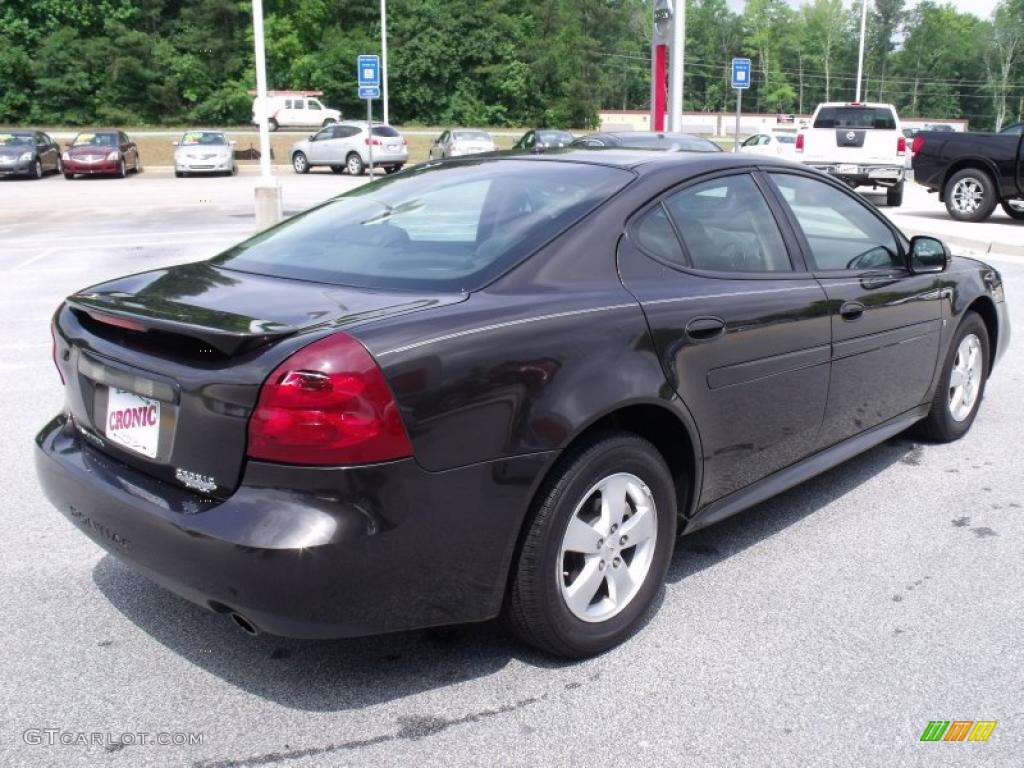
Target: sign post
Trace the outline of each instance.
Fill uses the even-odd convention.
[[[751,60],[746,58],[733,58],[731,72],[731,87],[736,90],[736,120],[734,138],[734,152],[738,152],[741,120],[741,99],[743,91],[750,88]]]
[[[369,160],[369,174],[372,181],[374,170],[373,157],[372,100],[380,98],[380,58],[375,55],[360,55],[357,59],[357,81],[359,98],[367,100],[367,136]]]

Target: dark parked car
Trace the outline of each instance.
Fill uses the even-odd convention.
[[[79,133],[63,154],[64,177],[71,180],[78,175],[114,175],[124,179],[129,170],[138,174],[142,169],[141,160],[137,146],[123,131],[112,130]]]
[[[572,147],[591,148],[612,147],[623,148],[697,152],[720,152],[724,151],[717,144],[707,139],[683,133],[650,132],[644,131],[625,131],[596,133],[578,138],[571,143]]]
[[[0,130],[0,177],[15,176],[23,176],[39,179],[47,172],[61,173],[62,169],[61,153],[58,145],[50,136],[40,131],[24,130]]]
[[[954,440],[969,431],[990,373],[1007,347],[1009,328],[1000,274],[985,263],[951,256],[939,240],[907,237],[842,183],[799,165],[764,157],[609,150],[468,158],[419,166],[330,200],[207,261],[138,273],[69,296],[53,317],[54,358],[66,391],[66,407],[35,438],[38,477],[51,503],[95,542],[159,583],[253,632],[309,637],[350,636],[505,616],[523,640],[571,658],[602,651],[629,636],[660,591],[678,533],[700,529],[795,485],[914,425],[937,440]]]
[[[514,149],[541,151],[548,149],[567,147],[574,141],[573,135],[568,131],[553,129],[535,129],[526,132],[514,145]]]
[[[988,218],[998,204],[1013,219],[1024,220],[1024,124],[1015,124],[1004,128],[999,134],[919,131],[912,142],[912,163],[915,181],[939,195],[951,217],[961,221],[978,222]]]

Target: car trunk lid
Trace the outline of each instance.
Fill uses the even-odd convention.
[[[56,319],[55,338],[58,365],[66,381],[68,408],[82,436],[98,449],[156,477],[216,496],[228,496],[238,485],[244,464],[248,419],[266,376],[293,351],[333,330],[462,301],[464,294],[431,295],[363,290],[221,269],[204,262],[139,274],[89,288],[69,297]]]

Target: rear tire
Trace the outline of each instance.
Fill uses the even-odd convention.
[[[925,437],[938,442],[952,442],[966,434],[972,426],[983,398],[989,367],[990,353],[988,332],[984,322],[976,312],[969,311],[963,317],[947,353],[928,416],[919,425],[918,431]],[[970,355],[973,348],[978,356],[972,366]],[[966,395],[970,395],[969,407],[965,407]]]
[[[67,180],[73,180],[76,176],[72,173],[65,171],[64,174],[64,178]]]
[[[270,132],[274,132],[278,130],[279,126],[278,122],[273,118],[268,118],[268,129]]]
[[[330,169],[332,173],[339,174],[343,173],[346,169],[344,165],[330,165]]]
[[[362,176],[365,170],[365,165],[360,156],[357,153],[353,152],[346,157],[346,169],[351,176]]]
[[[887,189],[886,198],[887,207],[899,207],[902,205],[904,192],[904,182],[900,181],[897,185]]]
[[[1018,201],[1019,208],[1014,208],[1009,201],[1002,201],[1000,205],[1005,213],[1013,219],[1024,221],[1024,200]]]
[[[398,165],[396,166],[390,166],[385,169],[386,174],[390,175],[397,173],[401,171],[404,165]]]
[[[175,177],[177,178],[181,178],[185,177],[185,173],[181,171],[175,171]]]
[[[615,431],[598,434],[562,458],[537,494],[519,553],[510,575],[510,586],[502,615],[507,625],[523,641],[558,657],[579,658],[603,652],[627,639],[646,615],[663,584],[674,547],[677,516],[675,487],[671,473],[659,452],[648,441],[628,432]]]
[[[988,218],[992,213],[998,201],[994,184],[987,172],[977,168],[968,168],[957,172],[948,180],[944,192],[945,205],[950,216],[958,221],[979,222]]]

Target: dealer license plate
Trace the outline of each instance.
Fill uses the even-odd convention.
[[[108,403],[104,434],[111,441],[150,458],[155,458],[158,450],[160,425],[160,402],[125,390],[111,388],[108,393]]]

